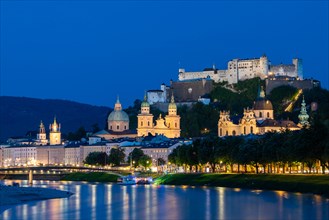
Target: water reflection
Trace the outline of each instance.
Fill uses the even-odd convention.
[[[29,202],[25,204],[14,206],[1,207],[3,211],[0,215],[0,219],[95,219],[197,219],[328,219],[329,213],[329,200],[319,196],[308,195],[295,193],[289,193],[282,191],[269,191],[233,189],[219,187],[215,188],[207,187],[192,187],[154,186],[150,185],[140,186],[126,186],[114,184],[90,184],[83,182],[76,182],[36,181],[35,186],[48,187],[72,191],[75,194],[69,198]],[[20,185],[27,185],[27,182],[21,181]],[[5,184],[11,184],[7,180]]]

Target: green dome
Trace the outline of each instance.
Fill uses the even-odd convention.
[[[168,109],[177,109],[177,105],[174,103],[170,103],[168,107]]]
[[[108,121],[129,121],[129,117],[126,112],[125,112],[121,110],[115,110],[113,111],[112,111],[108,117]]]
[[[141,104],[141,107],[150,107],[149,103],[147,101],[143,101]]]

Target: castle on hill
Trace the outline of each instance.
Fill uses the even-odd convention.
[[[272,65],[267,56],[264,55],[259,58],[243,59],[236,59],[230,60],[227,64],[227,69],[223,70],[219,70],[214,66],[211,68],[207,68],[202,71],[194,72],[186,72],[185,69],[179,69],[179,76],[178,74],[179,81],[183,81],[187,80],[209,78],[216,82],[227,82],[230,84],[236,83],[239,81],[252,78],[259,77],[263,80],[269,76],[281,76],[294,77],[301,80],[303,79],[303,66],[302,59],[296,58],[292,60],[292,64],[286,64]]]

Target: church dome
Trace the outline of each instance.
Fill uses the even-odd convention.
[[[273,110],[273,106],[271,102],[271,101],[264,99],[259,99],[255,101],[253,107],[254,110]]]
[[[168,109],[177,109],[177,105],[174,103],[170,103],[168,107]]]
[[[150,107],[150,105],[147,101],[147,96],[145,92],[143,103],[142,101],[141,106],[142,107]]]
[[[129,117],[127,113],[121,110],[117,111],[119,110],[116,110],[112,111],[108,117],[108,121],[129,121]]]
[[[121,104],[119,100],[119,96],[116,101],[114,109],[110,114],[108,117],[108,121],[110,122],[117,121],[129,121],[129,117],[126,112],[123,111],[122,108]]]
[[[254,103],[253,108],[255,110],[273,110],[273,106],[271,102],[272,101],[267,100],[265,97],[265,93],[263,87],[261,87],[259,91],[258,97]]]
[[[149,103],[147,101],[143,101],[141,104],[141,107],[150,107]]]

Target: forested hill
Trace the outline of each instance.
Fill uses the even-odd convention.
[[[93,125],[98,124],[99,128],[101,129],[105,128],[108,113],[112,110],[108,107],[93,106],[70,101],[62,100],[40,99],[21,97],[16,97],[0,96],[0,141],[12,136],[25,136],[27,131],[38,130],[41,119],[45,125],[47,132],[51,121],[52,123],[55,115],[59,124],[61,123],[63,133],[67,133],[71,131],[75,131],[82,126],[87,130],[92,130]]]

